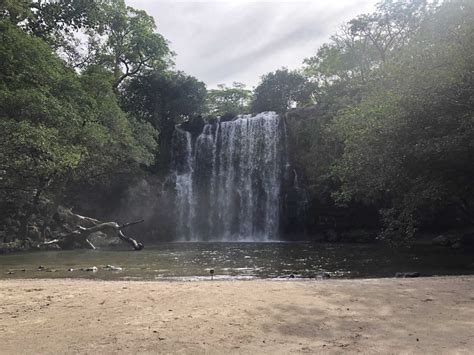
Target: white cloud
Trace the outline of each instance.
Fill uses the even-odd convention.
[[[372,11],[376,0],[338,0],[288,1],[262,0],[258,1],[242,0],[215,0],[211,1],[193,0],[127,0],[128,5],[145,10],[155,18],[159,32],[171,42],[171,48],[177,53],[176,68],[203,80],[211,88],[220,83],[231,83],[236,80],[252,86],[257,84],[261,75],[285,66],[291,69],[301,67],[303,59],[315,54],[318,47],[336,31],[338,26],[359,14]]]

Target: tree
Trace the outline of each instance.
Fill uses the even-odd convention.
[[[385,63],[389,54],[396,51],[406,45],[416,32],[430,10],[431,6],[427,0],[413,0],[409,1],[391,0],[386,0],[381,2],[377,6],[377,11],[369,15],[361,15],[349,22],[349,29],[351,34],[362,40],[368,40],[377,53],[381,62]]]
[[[474,190],[471,182],[474,178],[473,160],[474,152],[474,101],[474,84],[471,73],[474,68],[474,63],[470,54],[474,51],[473,25],[470,19],[474,14],[474,7],[470,1],[445,2],[430,19],[424,23],[392,62],[377,70],[377,81],[371,81],[359,104],[341,111],[336,120],[335,129],[341,134],[345,147],[342,159],[336,162],[335,171],[343,183],[337,197],[341,200],[356,199],[378,204],[385,222],[385,237],[412,237],[416,229],[431,222],[445,210],[454,210],[460,218],[457,224],[474,223]]]
[[[305,104],[311,102],[312,87],[305,77],[296,71],[289,71],[286,67],[270,73],[263,76],[259,85],[255,88],[253,101],[251,106],[253,112],[272,111],[283,113],[299,104]]]
[[[149,122],[159,133],[159,143],[160,147],[158,165],[165,171],[170,159],[171,145],[171,140],[175,125],[189,119],[193,116],[203,114],[206,109],[206,96],[207,94],[205,84],[197,79],[182,72],[162,71],[158,72],[151,72],[146,75],[132,79],[124,88],[122,99],[125,110],[144,121]]]
[[[31,0],[3,0],[0,4],[0,18],[8,21],[28,33],[41,38],[56,50],[67,45],[75,36],[76,32],[82,29],[90,29],[96,26],[98,18],[100,2],[92,0],[67,0],[53,1]]]
[[[52,1],[30,0],[3,0],[0,4],[0,18],[5,19],[29,33],[39,37],[46,41],[55,39],[59,35],[77,30],[86,25],[91,23],[92,14],[97,8],[97,2],[90,0],[68,0]]]
[[[460,0],[448,1],[439,6],[435,1],[386,1],[379,3],[374,13],[359,16],[342,27],[329,43],[323,45],[315,56],[305,60],[304,72],[317,87],[313,94],[318,105],[308,120],[290,119],[288,125],[290,134],[298,134],[295,145],[295,162],[301,166],[315,195],[328,190],[342,207],[361,203],[378,209],[385,228],[383,236],[397,240],[413,236],[417,229],[425,227],[432,222],[444,220],[446,225],[457,226],[473,222],[473,193],[469,181],[473,179],[472,160],[472,99],[472,76],[468,75],[472,70],[472,23],[468,19],[473,15],[472,4],[468,1]],[[456,216],[450,219],[441,216]]]
[[[3,133],[0,140],[0,161],[1,171],[0,188],[3,203],[15,206],[22,221],[22,231],[26,233],[29,217],[37,208],[42,196],[48,197],[54,205],[60,202],[67,183],[72,180],[89,180],[98,175],[115,173],[121,169],[131,169],[138,164],[151,164],[155,147],[154,132],[150,125],[133,121],[120,109],[117,98],[112,89],[113,76],[103,68],[91,67],[80,75],[65,65],[42,40],[29,35],[4,21],[0,26],[0,63],[3,69],[0,75],[0,127]]]
[[[209,114],[217,116],[222,116],[226,115],[235,116],[239,114],[243,114],[248,113],[248,108],[251,96],[251,91],[247,89],[245,85],[238,82],[234,82],[232,87],[228,87],[224,84],[219,84],[217,89],[208,90],[208,102]]]
[[[173,55],[168,46],[168,42],[159,34],[155,32],[156,26],[153,18],[144,11],[135,9],[126,5],[124,0],[63,0],[57,1],[23,0],[17,1],[5,0],[0,5],[0,18],[8,21],[28,33],[38,37],[46,42],[55,50],[68,60],[69,65],[82,69],[92,64],[105,66],[115,75],[113,84],[116,89],[128,78],[140,75],[149,70],[163,70],[171,64]],[[84,34],[88,37],[84,44]]]
[[[114,75],[114,87],[118,88],[125,79],[141,75],[148,71],[158,71],[163,70],[171,64],[171,58],[172,54],[165,39],[159,34],[155,32],[156,27],[153,17],[148,15],[145,11],[135,9],[125,5],[124,0],[108,0],[101,3],[98,23],[96,31],[89,31],[91,47],[94,52],[95,62],[110,68]]]
[[[435,3],[431,4],[425,0],[400,1],[386,0],[377,4],[376,11],[370,14],[363,14],[343,25],[335,35],[331,36],[330,42],[323,45],[314,56],[303,60],[306,65],[304,72],[311,80],[320,84],[320,88],[339,84],[355,86],[363,84],[369,79],[368,75],[375,69],[379,67],[395,56],[399,50],[408,44],[423,22],[435,10]]]

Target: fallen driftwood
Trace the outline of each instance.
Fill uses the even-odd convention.
[[[92,234],[97,232],[101,232],[111,237],[115,236],[128,243],[132,246],[134,250],[142,250],[144,247],[143,243],[125,235],[122,231],[126,227],[143,222],[145,220],[141,220],[127,223],[120,225],[115,222],[106,222],[104,223],[94,219],[77,215],[82,219],[87,220],[88,224],[94,224],[89,227],[85,227],[78,225],[76,229],[60,235],[53,240],[45,241],[38,246],[46,246],[57,245],[62,248],[69,248],[74,246],[74,244],[78,244],[87,249],[97,249],[89,239]]]

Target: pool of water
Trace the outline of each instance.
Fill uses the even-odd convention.
[[[287,278],[292,274],[296,278],[320,278],[325,272],[332,278],[359,278],[392,277],[398,272],[419,272],[422,276],[474,274],[474,254],[465,251],[431,246],[414,246],[410,248],[393,248],[372,244],[272,243],[162,243],[138,252],[117,249],[109,250],[42,251],[36,252],[0,255],[0,278],[82,278],[112,280],[209,280],[211,268],[215,271],[215,279]],[[107,264],[121,267],[122,271],[111,271],[104,268]],[[93,266],[97,267],[97,272],[80,271]]]

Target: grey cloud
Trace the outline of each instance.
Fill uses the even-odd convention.
[[[251,86],[257,83],[261,75],[283,66],[291,68],[300,67],[304,58],[313,55],[318,47],[328,39],[337,30],[337,26],[357,15],[371,10],[376,0],[333,0],[278,2],[220,1],[209,2],[191,1],[176,1],[126,0],[129,5],[144,9],[155,18],[159,30],[171,43],[171,47],[177,53],[176,67],[202,80],[212,87],[220,83],[230,83],[234,81],[241,81]]]
[[[311,42],[320,39],[322,42],[328,39],[324,36],[326,32],[320,28],[333,21],[332,17],[322,17],[316,27],[314,17],[310,17],[300,19],[298,27],[282,28],[280,32],[275,36],[270,36],[256,47],[248,46],[236,55],[232,57],[224,55],[218,61],[218,65],[202,72],[207,77],[211,77],[222,78],[224,82],[226,78],[234,76],[229,74],[229,70],[232,70],[232,74],[236,72],[240,72],[248,68],[252,65],[256,65],[260,62],[264,62],[272,57],[277,67],[285,66],[285,62],[277,60],[281,56],[282,52],[290,52],[295,53],[295,58],[297,65],[301,65],[302,59],[315,53],[313,52],[306,52],[301,58],[298,49]],[[245,47],[248,41],[252,41],[251,36],[243,41]],[[276,66],[267,70],[268,71],[276,69]],[[258,76],[265,73],[259,73]]]

